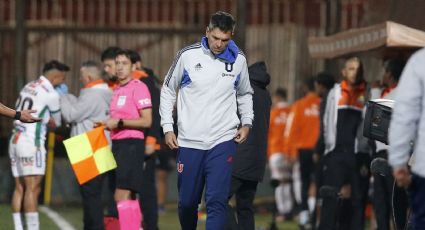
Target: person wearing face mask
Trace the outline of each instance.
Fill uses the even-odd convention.
[[[113,89],[117,87],[119,83],[116,75],[116,71],[115,58],[117,53],[121,50],[119,47],[112,46],[107,48],[101,53],[101,59],[105,76],[106,79],[104,79],[107,83],[109,87],[109,88]]]
[[[37,80],[29,82],[21,91],[17,100],[16,105],[16,110],[29,110],[33,109],[37,111],[34,115],[42,119],[39,123],[24,123],[19,120],[15,120],[13,130],[9,145],[9,154],[11,162],[12,173],[15,179],[15,187],[12,198],[12,210],[15,229],[23,229],[23,225],[20,213],[24,213],[27,229],[34,230],[39,230],[38,203],[37,203],[40,190],[41,182],[45,173],[46,165],[46,157],[45,140],[47,128],[60,126],[61,122],[60,105],[60,99],[59,92],[55,88],[64,82],[66,73],[70,68],[66,65],[56,60],[52,60],[44,65],[42,75]]]
[[[324,141],[325,147],[322,165],[323,180],[322,185],[334,187],[338,192],[346,184],[351,190],[351,196],[346,194],[342,197],[327,197],[323,199],[319,229],[334,229],[338,224],[340,229],[363,229],[361,221],[361,204],[357,189],[359,188],[359,179],[356,168],[356,160],[357,144],[362,137],[359,136],[359,129],[361,129],[363,118],[363,110],[366,99],[367,86],[363,76],[363,66],[359,58],[353,57],[346,60],[342,72],[343,80],[332,88],[328,95],[323,120]],[[345,206],[349,208],[340,208]]]
[[[246,58],[232,39],[235,23],[233,16],[227,13],[219,11],[212,15],[209,24],[206,29],[206,35],[200,42],[182,49],[177,55],[174,62],[165,78],[161,92],[160,107],[161,123],[165,137],[166,144],[172,149],[178,149],[177,165],[179,200],[179,216],[181,228],[187,230],[197,228],[197,210],[205,184],[205,195],[207,216],[206,229],[224,229],[227,219],[227,204],[231,180],[233,156],[236,152],[236,144],[244,142],[247,138],[254,118],[252,97],[253,91],[250,84]],[[177,100],[178,139],[173,130],[173,108]]]

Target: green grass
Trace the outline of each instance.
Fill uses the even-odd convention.
[[[77,229],[83,229],[82,216],[82,210],[81,206],[71,205],[64,205],[60,206],[54,206],[50,208],[57,212]],[[180,229],[178,218],[177,211],[175,207],[170,207],[165,214],[159,216],[159,228],[162,230],[173,230]],[[13,222],[9,205],[5,204],[0,204],[0,229],[13,229]],[[271,219],[270,213],[263,212],[256,215],[256,229],[266,229]],[[47,216],[40,212],[40,229],[47,230],[57,230],[59,229]],[[292,230],[298,229],[297,225],[293,222],[287,222],[283,223],[279,223],[278,227],[279,229]],[[205,230],[205,221],[198,221],[198,230]]]
[[[14,229],[14,228],[11,209],[9,205],[5,204],[0,204],[0,229]],[[48,217],[41,213],[40,214],[40,225],[41,229],[55,230],[59,230],[59,229],[55,224],[55,223],[51,221]]]

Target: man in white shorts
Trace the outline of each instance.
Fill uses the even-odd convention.
[[[60,125],[61,120],[59,94],[55,88],[63,83],[65,78],[65,72],[69,71],[69,67],[64,64],[54,60],[45,64],[42,76],[36,80],[29,83],[22,89],[16,103],[16,110],[29,110],[33,109],[37,111],[34,115],[42,120],[37,123],[24,123],[18,120],[14,122],[14,127],[9,146],[9,154],[11,162],[12,173],[15,179],[15,187],[12,199],[12,207],[14,224],[16,230],[23,228],[21,213],[25,214],[26,229],[31,230],[39,230],[39,224],[37,206],[37,202],[40,189],[40,184],[45,173],[46,158],[45,139],[47,126],[54,128]]]

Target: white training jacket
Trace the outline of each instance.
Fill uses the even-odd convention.
[[[422,177],[425,177],[425,64],[425,49],[421,49],[411,56],[404,69],[397,87],[394,91],[395,95],[394,99],[395,101],[389,131],[389,163],[394,168],[406,167],[412,150],[411,142],[415,143],[413,149],[415,156],[415,160],[410,171]]]
[[[173,120],[172,113],[177,99],[178,135],[178,143],[180,147],[208,150],[220,143],[233,139],[239,125],[251,124],[254,118],[252,96],[253,92],[249,80],[246,58],[233,41],[229,43],[225,51],[219,55],[215,55],[209,50],[207,40],[204,36],[201,42],[186,47],[178,53],[165,79],[161,92],[160,105],[161,125],[165,133],[173,130]],[[238,111],[240,115],[239,121]]]

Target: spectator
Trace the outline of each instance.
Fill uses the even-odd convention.
[[[323,179],[322,170],[322,157],[324,153],[325,147],[324,138],[323,123],[323,119],[326,106],[327,99],[329,91],[334,87],[335,82],[335,78],[330,74],[325,72],[321,72],[316,76],[315,83],[315,90],[321,99],[319,112],[320,114],[320,130],[318,139],[315,148],[313,156],[313,160],[316,165],[315,180],[316,188],[321,188]],[[320,214],[321,200],[316,192],[316,207],[312,216],[312,225],[316,227],[317,218]]]
[[[308,194],[312,185],[314,188],[314,181],[310,180],[313,176],[314,170],[313,156],[314,148],[318,138],[320,129],[320,120],[319,113],[320,97],[315,92],[314,84],[315,80],[312,78],[304,80],[303,89],[305,96],[297,101],[291,106],[291,110],[289,114],[287,123],[285,129],[285,142],[288,153],[293,162],[298,161],[299,165],[301,180],[301,211],[299,215],[299,223],[301,227],[307,227],[310,223],[310,215],[309,210],[313,209],[315,201],[315,194]]]
[[[118,86],[118,79],[116,75],[116,66],[115,61],[116,55],[121,49],[117,47],[108,47],[103,51],[101,55],[101,59],[103,66],[103,72],[104,80],[108,85],[109,88],[113,90]],[[116,187],[115,182],[116,179],[115,170],[112,170],[105,173],[106,180],[107,184],[107,192],[106,196],[107,196],[106,202],[107,200],[107,215],[113,218],[118,218],[118,212],[116,207],[116,203],[113,195]]]
[[[284,138],[284,132],[290,109],[290,107],[287,102],[287,90],[279,87],[274,93],[272,97],[272,108],[270,114],[270,124],[268,134],[268,159],[271,175],[272,185],[277,186],[275,189],[275,203],[279,214],[277,218],[280,222],[291,217],[293,206],[292,186],[291,179],[292,175],[287,153],[285,153]]]
[[[266,66],[264,62],[258,62],[253,64],[248,68],[250,81],[254,91],[253,98],[253,106],[255,118],[251,132],[246,141],[238,146],[236,154],[233,159],[234,161],[229,199],[234,195],[236,200],[237,225],[239,227],[234,229],[255,230],[254,211],[253,204],[258,183],[263,180],[267,156],[267,138],[270,116],[271,102],[271,98],[266,88],[270,82],[270,76],[267,72]],[[231,215],[229,223],[235,223],[234,215]]]
[[[402,208],[394,209],[392,207],[393,195],[405,194],[404,189],[397,186],[394,188],[394,177],[391,175],[387,175],[383,176],[378,174],[373,174],[373,189],[374,193],[373,198],[374,209],[375,213],[378,230],[389,230],[391,224],[392,216],[403,216],[403,219],[406,219],[406,210]],[[382,78],[383,88],[379,98],[391,99],[395,99],[395,90],[397,86],[405,64],[404,60],[398,59],[391,59],[384,62],[384,74]],[[388,159],[388,150],[389,146],[383,143],[376,141],[375,144],[376,148],[373,155],[373,159],[378,158]],[[398,197],[398,203],[407,206],[406,202],[407,196],[402,197]],[[405,226],[406,221],[402,221],[400,224],[396,223],[397,226]],[[391,211],[394,210],[394,213]]]
[[[115,59],[116,55],[121,49],[118,47],[108,47],[102,52],[101,56],[101,60],[103,64],[103,69],[106,74],[106,79],[104,79],[108,84],[108,86],[112,89],[113,89],[118,86],[118,79],[116,75],[116,68]]]
[[[332,186],[339,192],[343,186],[347,184],[351,185],[351,199],[344,197],[341,201],[342,207],[349,206],[339,210],[337,197],[323,199],[323,204],[320,217],[320,224],[319,229],[331,229],[335,228],[337,222],[344,217],[347,219],[340,222],[341,228],[354,229],[363,229],[360,219],[363,214],[361,210],[361,203],[359,199],[358,180],[355,152],[355,145],[359,139],[357,130],[361,127],[363,118],[362,113],[366,98],[366,83],[363,77],[363,67],[360,59],[354,57],[346,60],[342,73],[344,78],[340,84],[336,84],[328,94],[326,107],[323,120],[324,140],[325,146],[322,169],[323,171],[323,185]],[[354,212],[346,215],[351,210]],[[340,218],[337,219],[337,213]]]
[[[144,83],[145,83],[149,90],[151,96],[152,108],[152,126],[144,131],[146,136],[145,147],[145,161],[143,165],[143,176],[141,181],[140,202],[140,206],[143,211],[143,226],[145,230],[154,230],[158,229],[158,209],[155,171],[156,165],[156,151],[157,143],[161,137],[160,136],[161,128],[160,123],[159,108],[160,92],[155,83],[155,77],[152,72],[149,74],[142,69],[140,56],[136,51],[130,50],[132,64],[137,68],[132,73],[134,79],[138,79]]]
[[[62,115],[65,121],[71,124],[71,136],[75,136],[91,130],[95,126],[95,122],[100,122],[106,120],[109,114],[109,104],[112,96],[112,92],[101,78],[101,70],[99,65],[93,61],[87,61],[82,64],[80,71],[80,80],[84,86],[81,90],[78,98],[70,94],[62,95],[61,100]],[[104,229],[103,218],[103,208],[101,196],[103,179],[106,174],[102,174],[79,186],[82,198],[83,208],[83,221],[85,230],[100,230]]]

